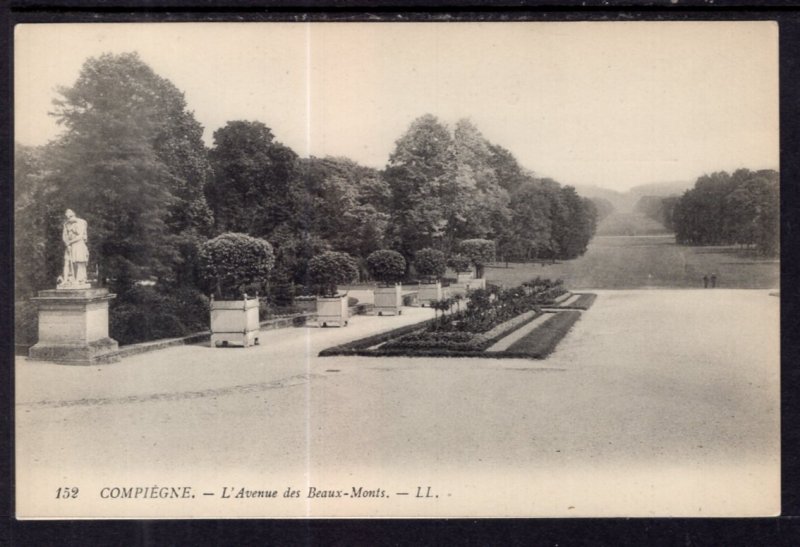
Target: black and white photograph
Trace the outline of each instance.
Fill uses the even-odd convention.
[[[20,519],[696,517],[767,517],[781,514],[779,26],[775,21],[539,21],[26,23],[13,28],[14,459],[16,516]]]

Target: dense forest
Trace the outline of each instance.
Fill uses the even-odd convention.
[[[694,245],[738,245],[754,247],[763,255],[777,255],[779,251],[779,214],[780,210],[779,187],[779,173],[773,170],[752,171],[745,169],[739,169],[730,174],[724,171],[702,176],[697,180],[693,189],[686,191],[682,197],[675,202],[671,220],[676,233],[676,241],[681,244]]]
[[[73,86],[60,88],[53,114],[64,129],[59,138],[40,148],[15,144],[15,297],[20,301],[55,283],[64,253],[60,233],[65,208],[71,208],[89,223],[90,276],[119,295],[113,306],[133,312],[140,303],[160,302],[167,308],[199,303],[204,287],[198,273],[198,245],[221,233],[234,231],[264,238],[274,246],[276,262],[268,284],[276,299],[291,299],[305,284],[309,259],[327,250],[345,251],[360,261],[365,276],[364,260],[370,252],[384,248],[400,251],[411,264],[415,252],[429,246],[450,255],[464,239],[482,238],[494,241],[499,259],[575,258],[584,252],[597,224],[597,209],[591,201],[551,179],[540,179],[520,165],[511,152],[487,140],[469,119],[459,120],[452,129],[429,113],[421,116],[399,137],[383,171],[364,166],[346,158],[303,158],[279,141],[265,122],[233,120],[214,132],[210,150],[202,140],[203,128],[189,109],[182,92],[131,53],[88,59]]]
[[[676,234],[676,242],[685,245],[738,245],[752,248],[764,255],[775,256],[779,251],[779,213],[780,207],[779,184],[779,173],[773,170],[752,171],[747,169],[738,169],[731,174],[721,171],[699,177],[693,188],[684,192],[682,196],[642,196],[637,202],[634,210],[660,223]]]

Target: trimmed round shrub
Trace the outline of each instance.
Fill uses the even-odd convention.
[[[199,251],[200,264],[204,279],[220,299],[236,300],[249,290],[256,291],[263,289],[275,261],[272,246],[265,240],[240,233],[225,233],[201,244]]]
[[[469,271],[471,267],[471,263],[470,259],[463,255],[459,254],[455,254],[450,256],[447,260],[447,265],[455,271],[459,273]]]
[[[387,284],[395,283],[401,281],[405,275],[406,265],[406,260],[399,252],[384,249],[375,251],[367,257],[367,267],[372,277],[382,283]]]
[[[444,253],[438,250],[430,248],[425,248],[418,251],[415,255],[414,263],[418,276],[426,278],[437,279],[441,278],[446,271],[446,262]]]
[[[484,265],[495,260],[495,245],[494,241],[485,239],[469,239],[462,241],[459,245],[459,252],[471,261],[476,268],[476,278],[483,278]]]
[[[354,282],[358,275],[358,266],[354,258],[345,253],[330,251],[314,257],[308,263],[308,276],[317,294],[321,296],[335,296],[337,291],[337,285]]]

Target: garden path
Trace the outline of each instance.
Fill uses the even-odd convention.
[[[439,500],[398,499],[353,501],[301,499],[272,504],[243,500],[221,505],[219,498],[166,503],[147,500],[66,506],[70,517],[105,515],[150,517],[235,515],[242,516],[319,515],[401,516],[764,515],[779,512],[780,457],[779,384],[779,301],[766,290],[598,290],[598,299],[546,361],[491,359],[316,357],[320,349],[434,315],[432,310],[411,308],[400,317],[354,317],[350,327],[326,329],[296,328],[264,332],[261,346],[245,349],[214,349],[204,346],[183,346],[133,357],[105,367],[66,367],[17,359],[16,462],[20,490],[17,508],[21,515],[47,516],[54,484],[79,484],[88,497],[105,485],[184,484],[219,493],[222,486],[347,488],[360,485],[396,492],[431,485]]]
[[[525,336],[552,318],[555,314],[546,312],[537,317],[532,321],[503,338],[498,341],[486,350],[488,352],[498,352],[507,350],[511,345]]]

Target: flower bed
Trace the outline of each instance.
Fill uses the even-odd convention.
[[[577,312],[560,312],[568,315],[560,319],[554,317],[544,324],[553,326],[543,330],[539,327],[523,338],[529,345],[541,335],[545,338],[529,352],[518,342],[513,345],[522,350],[486,352],[489,347],[543,314],[540,307],[559,295],[567,292],[560,282],[537,278],[518,287],[507,289],[491,286],[487,290],[479,289],[471,292],[465,309],[461,309],[459,298],[447,298],[430,303],[438,314],[436,318],[353,341],[321,351],[320,356],[339,355],[433,357],[535,357],[548,354],[581,314]],[[447,313],[456,307],[459,311]]]
[[[397,337],[384,344],[380,350],[442,350],[462,352],[482,352],[495,342],[526,324],[542,314],[537,308],[521,314],[495,326],[488,331],[476,333],[462,330],[438,330],[436,321],[424,329],[420,329],[409,334]]]
[[[570,310],[555,313],[553,317],[512,345],[505,351],[488,352],[484,350],[477,350],[467,345],[459,347],[458,344],[466,344],[468,333],[453,332],[449,333],[439,333],[441,340],[447,339],[453,346],[446,347],[427,344],[425,340],[416,337],[437,320],[431,320],[418,324],[403,327],[323,350],[319,356],[361,356],[394,357],[400,356],[413,357],[466,357],[544,359],[551,353],[580,317],[581,312]],[[408,343],[402,347],[391,347],[386,342],[408,334]],[[488,343],[487,347],[540,315],[537,315],[511,329]]]
[[[568,291],[563,285],[561,280],[552,281],[548,279],[542,279],[538,277],[522,284],[522,288],[528,293],[536,295],[539,303],[542,305],[553,305],[559,297],[568,293]]]
[[[461,308],[461,300],[458,296],[431,302],[431,306],[437,311],[437,317],[424,323],[356,341],[324,350],[320,355],[413,355],[448,356],[481,355],[491,345],[541,315],[540,305],[551,300],[557,294],[566,292],[560,281],[554,282],[537,278],[523,286],[507,289],[491,286],[487,289],[478,289],[470,292],[465,310]]]
[[[436,348],[456,349],[466,351],[475,351],[476,349],[472,341],[474,337],[473,333],[465,332],[433,332],[417,331],[386,343],[382,349],[412,349],[423,348],[427,349]]]

